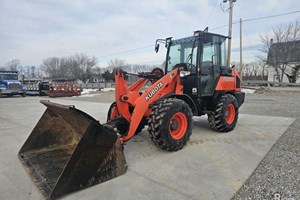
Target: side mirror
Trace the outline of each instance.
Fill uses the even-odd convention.
[[[155,49],[156,54],[159,50],[159,46],[160,47],[159,43],[156,43],[155,48]]]

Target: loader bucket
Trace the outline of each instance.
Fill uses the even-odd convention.
[[[123,148],[119,141],[117,134],[113,131],[104,127],[97,121],[87,114],[77,109],[73,106],[69,106],[52,103],[48,101],[43,100],[41,101],[47,108],[43,115],[20,150],[18,156],[35,183],[47,199],[55,199],[71,192],[75,191],[112,179],[125,173],[127,169],[126,161],[123,152]]]

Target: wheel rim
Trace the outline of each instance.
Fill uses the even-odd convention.
[[[188,123],[187,119],[184,113],[180,112],[176,112],[178,113],[175,113],[170,121],[169,127],[169,131],[172,138],[178,140],[182,138],[184,136],[187,129]]]
[[[227,104],[227,109],[225,113],[225,120],[227,124],[232,124],[235,118],[235,108],[233,104],[229,104],[228,106]]]

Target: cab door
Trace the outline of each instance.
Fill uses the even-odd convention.
[[[183,57],[187,58],[190,54],[190,58],[189,58],[187,63],[185,63],[187,66],[187,70],[190,71],[190,75],[185,77],[182,79],[183,89],[183,93],[188,95],[189,96],[193,99],[197,98],[199,95],[198,80],[199,76],[197,76],[198,72],[198,70],[197,70],[199,65],[197,61],[198,61],[198,42],[194,42],[196,43],[187,48],[185,48],[184,52],[185,56]]]
[[[223,37],[212,35],[210,36],[212,37],[206,37],[206,40],[203,40],[201,57],[200,62],[200,86],[201,96],[212,96],[214,92],[216,84],[220,75],[220,66],[227,62],[225,62],[226,57],[225,52],[221,51],[221,48],[225,48],[225,43]]]

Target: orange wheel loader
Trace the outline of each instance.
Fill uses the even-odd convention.
[[[244,102],[245,95],[241,90],[241,80],[235,68],[226,66],[226,36],[210,33],[206,31],[195,31],[193,36],[175,40],[171,38],[157,40],[155,47],[156,53],[159,49],[159,43],[164,43],[167,51],[164,71],[158,68],[148,72],[133,74],[141,78],[128,87],[124,78],[126,74],[132,74],[119,69],[115,70],[115,101],[111,105],[109,109],[106,123],[102,124],[87,114],[77,109],[73,106],[69,106],[52,103],[48,101],[41,101],[47,108],[43,115],[19,152],[19,157],[34,181],[46,198],[53,199],[60,197],[68,193],[94,185],[124,174],[127,170],[127,166],[123,151],[123,145],[147,125],[150,137],[155,145],[168,151],[176,151],[184,147],[192,134],[193,116],[207,115],[210,128],[215,131],[226,132],[233,130],[238,120],[239,108]],[[142,90],[146,84],[150,85],[146,90]]]

